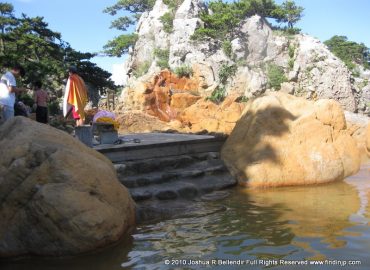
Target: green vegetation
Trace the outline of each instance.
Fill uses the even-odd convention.
[[[28,94],[26,93],[22,93],[24,94],[21,94],[19,98],[18,99],[18,100],[23,102],[26,105],[32,108],[32,107],[34,103],[34,99]]]
[[[161,21],[164,27],[164,31],[168,33],[171,33],[173,30],[173,22],[177,8],[181,5],[182,1],[183,0],[165,0],[162,2],[168,6],[170,10],[162,16],[160,17],[160,21]]]
[[[253,15],[258,14],[263,17],[267,17],[275,19],[280,23],[287,23],[287,30],[291,31],[295,30],[294,25],[302,16],[303,8],[295,4],[294,1],[288,0],[281,5],[277,5],[273,0],[241,0],[234,2],[223,2],[220,0],[210,1],[208,5],[208,9],[201,14],[200,18],[204,23],[204,27],[197,29],[192,38],[194,40],[199,40],[207,38],[212,38],[222,40],[229,35],[232,34],[237,25],[244,19]],[[213,12],[209,12],[210,9]]]
[[[193,40],[198,40],[206,38],[211,38],[221,40],[225,40],[228,36],[232,35],[234,30],[242,20],[253,15],[258,14],[264,17],[274,18],[278,23],[286,23],[285,31],[298,31],[293,26],[302,16],[303,8],[298,6],[291,0],[287,0],[280,5],[276,4],[274,0],[239,0],[235,2],[224,2],[221,0],[212,0],[207,4],[207,8],[201,13],[200,18],[204,23],[204,27],[197,29],[192,37]],[[110,56],[121,56],[128,52],[129,48],[135,45],[137,37],[133,34],[127,34],[130,26],[135,25],[143,12],[151,10],[154,6],[155,0],[118,0],[116,4],[105,9],[104,12],[114,16],[120,11],[124,11],[125,16],[121,16],[112,22],[111,27],[125,32],[125,34],[119,36],[108,42],[104,47],[104,52]],[[164,30],[168,33],[172,32],[173,28],[173,21],[176,10],[183,0],[164,0],[164,4],[168,6],[170,10],[160,18],[164,26]],[[225,53],[229,53],[227,46]]]
[[[224,53],[226,53],[224,54],[230,58],[232,58],[233,54],[232,56],[232,45],[230,41],[231,40],[224,40],[222,44],[222,47]]]
[[[0,57],[1,71],[11,66],[15,63],[21,64],[26,69],[26,74],[21,83],[28,84],[40,79],[45,87],[51,90],[59,89],[64,85],[64,81],[67,76],[67,68],[74,64],[85,81],[92,84],[96,89],[102,93],[108,88],[115,89],[114,83],[109,79],[111,74],[90,61],[95,55],[91,53],[84,53],[76,51],[66,42],[62,40],[61,34],[50,29],[42,17],[29,17],[23,13],[20,18],[14,15],[14,9],[11,4],[0,2]]]
[[[135,35],[128,33],[131,27],[136,24],[142,13],[148,11],[152,10],[156,0],[119,0],[113,5],[106,8],[102,11],[115,17],[121,10],[125,15],[112,21],[110,28],[114,28],[124,32],[125,33],[116,37],[108,42],[104,47],[104,52],[109,56],[117,56],[119,57],[128,52],[129,49],[134,46],[136,39]],[[177,8],[182,2],[182,0],[164,0],[163,2],[169,7],[170,11],[161,17],[161,21],[164,26],[164,30],[169,33],[172,31],[174,14]]]
[[[180,67],[175,68],[174,72],[177,76],[181,78],[182,77],[188,77],[192,76],[193,72],[192,68],[190,66],[184,65],[182,66],[178,66]]]
[[[294,45],[290,44],[289,43],[288,52],[289,59],[288,62],[288,66],[290,70],[292,70],[294,66],[295,60],[295,53],[296,47]]]
[[[103,12],[107,13],[114,16],[120,11],[125,11],[125,16],[120,17],[111,23],[111,27],[125,32],[131,27],[129,26],[135,25],[138,20],[143,12],[151,10],[155,4],[155,0],[118,0],[116,4],[106,8]],[[129,48],[133,46],[136,42],[136,38],[134,34],[124,34],[115,38],[107,43],[104,47],[104,51],[107,55],[112,56],[117,56],[119,57],[128,52]]]
[[[48,111],[50,115],[58,115],[60,112],[59,102],[57,101],[53,101],[48,104]]]
[[[226,87],[227,81],[229,78],[234,76],[237,70],[237,65],[233,64],[234,65],[223,64],[220,68],[219,72],[219,76],[220,84],[212,93],[210,97],[206,99],[213,101],[211,102],[219,103],[224,100],[224,99],[226,95]]]
[[[249,98],[243,95],[243,96],[238,97],[235,101],[241,103],[245,103],[249,101]]]
[[[282,83],[287,81],[283,68],[276,65],[276,64],[271,63],[267,66],[268,86],[276,90],[280,90],[281,86]]]
[[[369,84],[369,80],[368,79],[364,79],[364,80],[357,84],[358,88],[361,90]]]
[[[154,51],[154,56],[156,57],[156,61],[159,67],[163,69],[169,69],[169,62],[168,64],[169,58],[169,50],[167,49],[162,49],[156,48]]]
[[[147,61],[143,63],[142,63],[133,71],[133,75],[137,78],[138,78],[147,73],[151,65],[151,62]]]
[[[370,70],[370,50],[362,43],[357,43],[353,41],[349,41],[346,36],[334,36],[323,43],[328,46],[329,50],[335,54],[339,58],[343,61],[350,70],[354,72],[356,64],[361,65]]]
[[[289,58],[288,62],[288,66],[290,70],[293,70],[295,61],[294,58]]]
[[[295,54],[295,51],[296,47],[294,45],[290,44],[288,48],[288,52],[289,58],[294,58]]]
[[[183,0],[163,0],[163,3],[167,5],[170,9],[176,9],[182,4]]]
[[[129,48],[134,46],[138,38],[137,34],[129,34],[125,35],[122,35],[112,40],[108,41],[108,43],[103,47],[105,52],[108,56],[115,56],[120,57],[124,54],[128,52]]]
[[[219,73],[219,77],[221,85],[222,83],[224,86],[229,78],[234,76],[237,70],[237,66],[234,64],[235,65],[231,65],[223,64],[220,68]]]
[[[174,12],[171,11],[164,14],[164,15],[160,17],[160,21],[162,22],[164,31],[168,33],[171,33],[173,29],[173,26],[174,14],[175,16]]]
[[[288,27],[289,31],[293,31],[293,33],[296,33],[297,28],[294,28],[294,24],[296,24],[302,17],[304,8],[299,6],[297,6],[295,2],[291,0],[288,0],[284,2],[279,6],[278,4],[276,7],[272,12],[272,17],[277,19],[277,22],[282,23],[286,23]]]
[[[226,87],[222,85],[220,85],[212,92],[211,96],[207,97],[207,100],[209,100],[215,103],[219,103],[223,101],[226,95]]]

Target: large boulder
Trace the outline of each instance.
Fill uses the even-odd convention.
[[[52,127],[38,123],[23,117],[17,117],[0,126],[0,147],[2,154],[0,162],[0,257],[5,257],[29,254],[34,255],[74,255],[106,246],[118,240],[134,225],[135,219],[134,203],[125,187],[119,183],[113,166],[110,161],[96,151],[87,147],[69,135]]]
[[[330,100],[309,101],[282,93],[270,93],[270,94],[249,102],[236,126],[222,149],[222,156],[231,172],[237,177],[239,183],[253,187],[268,187],[316,184],[341,180],[357,172],[360,166],[360,155],[355,140],[347,133],[345,117],[340,105],[336,101]]]
[[[347,124],[347,129],[352,137],[356,142],[361,155],[362,161],[365,162],[368,160],[367,139],[367,132],[368,126],[370,123],[370,118],[364,115],[352,113],[347,111],[345,111],[345,115]]]
[[[369,158],[370,156],[370,123],[367,127],[366,143],[367,151]]]

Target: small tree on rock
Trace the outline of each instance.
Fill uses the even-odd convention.
[[[275,18],[276,18],[279,23],[287,23],[289,29],[293,29],[294,25],[302,18],[304,8],[300,6],[296,5],[296,3],[292,0],[286,0],[286,1],[276,8],[273,12]]]

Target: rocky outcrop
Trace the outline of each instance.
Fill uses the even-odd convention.
[[[221,104],[216,104],[202,97],[200,93],[204,82],[202,77],[194,74],[192,78],[184,77],[180,78],[168,70],[164,70],[152,78],[151,82],[138,82],[132,87],[128,87],[123,91],[120,104],[116,111],[118,118],[121,123],[121,132],[138,132],[158,130],[162,131],[169,130],[174,130],[182,132],[190,132],[195,133],[204,131],[224,133],[229,134],[242,113],[245,103],[237,101],[239,96],[229,96]]]
[[[152,11],[143,13],[137,27],[138,41],[131,51],[125,64],[128,77],[116,113],[123,117],[141,114],[158,118],[162,123],[156,123],[150,118],[147,126],[157,126],[158,130],[173,129],[183,132],[197,132],[203,129],[210,131],[225,132],[229,133],[234,125],[236,116],[243,107],[234,103],[212,104],[207,100],[215,90],[225,89],[228,100],[245,100],[259,97],[272,90],[295,95],[309,100],[332,99],[337,101],[346,111],[367,113],[369,111],[370,97],[367,93],[369,73],[362,69],[359,79],[354,79],[344,63],[332,54],[325,45],[315,38],[302,34],[292,35],[272,29],[268,21],[257,15],[244,19],[227,38],[230,43],[230,51],[224,50],[222,42],[214,39],[199,40],[195,41],[190,38],[198,28],[204,26],[200,16],[200,12],[209,12],[201,0],[184,0],[174,12],[173,30],[165,33],[160,17],[171,10],[162,0],[157,0]],[[192,73],[189,77],[178,78],[174,73],[159,67],[159,61],[165,62],[173,72],[180,67],[192,68]],[[272,83],[275,75],[283,82],[279,86]],[[275,67],[282,74],[270,74],[271,67]],[[220,74],[229,69],[227,76],[221,82]],[[163,54],[160,60],[156,53],[159,49]],[[139,125],[134,124],[128,129],[133,130]],[[143,65],[149,69],[145,72],[137,72],[144,70]],[[231,115],[230,119],[224,118]]]
[[[270,187],[296,185],[303,185],[323,183],[341,180],[357,172],[360,166],[360,156],[355,141],[348,133],[344,114],[339,104],[332,100],[309,101],[286,94],[280,93],[270,93],[269,95],[250,101],[225,144],[222,151],[222,157],[230,170],[237,178],[240,184],[252,187]]]
[[[283,68],[287,81],[285,87],[296,95],[315,100],[330,98],[338,101],[347,111],[356,112],[358,103],[365,104],[366,95],[358,95],[352,81],[351,74],[341,60],[337,58],[318,40],[306,35],[287,36],[286,34],[272,30],[269,23],[264,19],[257,15],[244,19],[229,38],[231,45],[231,55],[226,55],[219,41],[210,39],[203,41],[195,41],[190,38],[198,28],[202,27],[203,23],[200,18],[200,13],[207,10],[205,6],[201,0],[184,0],[174,13],[173,30],[169,33],[165,33],[160,17],[171,10],[162,0],[157,0],[152,11],[143,13],[137,26],[138,41],[129,56],[125,64],[125,71],[129,76],[125,83],[133,88],[138,81],[146,81],[160,72],[154,50],[160,49],[168,52],[168,65],[172,69],[182,66],[192,67],[198,77],[203,79],[198,91],[202,97],[207,97],[216,88],[220,81],[219,74],[222,65],[237,65],[237,72],[228,79],[227,94],[238,95],[249,97],[258,97],[270,87],[267,67],[272,64]],[[150,66],[147,74],[138,79],[134,75],[135,71],[145,64]],[[361,105],[360,110],[366,109],[366,105]]]
[[[229,97],[218,105],[208,100],[201,99],[196,103],[190,107],[186,108],[180,116],[179,119],[183,124],[184,126],[189,127],[190,132],[201,132],[203,131],[230,134],[243,111],[245,104],[241,102],[237,102],[235,97]]]
[[[5,257],[23,255],[74,255],[93,250],[110,244],[118,240],[134,225],[135,219],[134,204],[126,188],[119,183],[116,173],[111,162],[102,155],[84,145],[64,132],[22,117],[17,117],[0,126],[0,148],[3,155],[0,161],[0,257]]]
[[[357,114],[346,111],[345,114],[347,125],[347,129],[349,133],[355,140],[357,144],[357,146],[360,152],[362,160],[365,161],[368,159],[368,153],[366,144],[367,132],[367,128],[370,123],[370,118],[364,115]]]
[[[367,127],[366,140],[366,144],[368,156],[370,157],[370,123]]]

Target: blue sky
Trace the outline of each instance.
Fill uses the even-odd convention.
[[[30,16],[43,16],[51,29],[62,33],[62,38],[66,41],[70,43],[72,47],[78,50],[86,52],[99,52],[107,41],[120,34],[120,32],[109,28],[112,16],[101,12],[106,7],[114,4],[117,0],[2,0],[13,4],[17,15],[24,13]],[[334,35],[345,35],[351,40],[358,42],[362,42],[370,48],[370,0],[296,0],[297,5],[305,7],[304,16],[297,26],[304,32],[318,38],[323,41],[328,39]],[[107,70],[116,73],[119,67],[118,64],[122,64],[124,58],[97,57],[93,59],[98,65]],[[276,0],[277,4],[283,2],[283,0]]]

